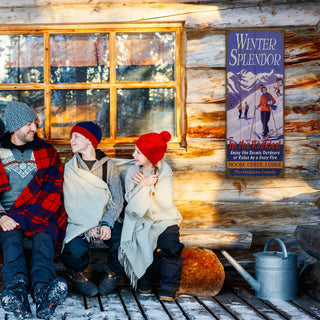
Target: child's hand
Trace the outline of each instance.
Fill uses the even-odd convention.
[[[158,179],[158,175],[151,175],[147,176],[140,172],[136,172],[133,176],[132,178],[134,182],[134,183],[139,184],[144,187],[144,186],[155,185]]]
[[[99,230],[95,227],[90,229],[87,231],[88,236],[91,238],[95,238],[95,239],[99,238]]]
[[[101,226],[100,231],[100,239],[103,240],[109,240],[111,237],[111,228],[108,226],[107,226],[103,225],[105,226]]]
[[[5,215],[1,217],[0,221],[0,225],[2,229],[4,232],[13,230],[19,226],[19,223],[18,223],[13,219],[10,217],[6,215]]]

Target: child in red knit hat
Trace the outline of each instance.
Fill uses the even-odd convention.
[[[162,160],[167,148],[167,142],[171,140],[171,135],[167,130],[160,133],[150,133],[140,136],[135,145],[133,156],[136,164],[128,169],[125,182],[125,197],[127,202],[119,251],[119,259],[134,288],[137,288],[140,293],[151,293],[150,277],[152,268],[155,264],[154,255],[158,254],[160,263],[160,299],[166,301],[174,301],[175,295],[179,288],[182,268],[182,260],[181,253],[184,246],[179,239],[179,225],[182,218],[173,201],[173,186],[172,171],[168,164]]]

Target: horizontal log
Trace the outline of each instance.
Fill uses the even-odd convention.
[[[180,241],[184,243],[185,247],[189,247],[205,248],[214,250],[231,249],[249,249],[251,245],[252,239],[252,234],[246,230],[242,228],[233,228],[225,229],[212,228],[208,229],[180,229]]]
[[[320,56],[319,47],[319,35],[315,27],[295,27],[291,26],[290,29],[288,28],[285,29],[285,37],[284,41],[285,45],[284,51],[285,55],[285,62],[286,66],[297,64],[304,64],[312,61],[319,60]]]
[[[181,229],[192,229],[199,228],[203,229],[218,228],[244,228],[253,234],[253,237],[273,234],[286,235],[292,234],[295,230],[298,224],[319,224],[320,220],[319,209],[315,204],[303,202],[267,202],[213,202],[189,201],[188,200],[175,202],[183,217],[181,225]]]
[[[320,73],[319,68],[316,67],[320,60],[320,53],[315,59],[315,61],[311,62],[306,62],[295,65],[287,66],[285,68],[285,86],[287,89],[297,87],[309,87],[317,86],[320,80]],[[319,42],[317,45],[320,46]]]
[[[189,35],[187,32],[187,39],[188,37],[187,46],[187,68],[225,68],[225,34],[213,34],[205,35],[199,39],[189,39]]]
[[[108,5],[114,3],[118,3],[123,4],[123,0],[15,0],[14,5],[16,7],[26,7],[47,6],[68,5]],[[1,7],[7,7],[9,8],[13,6],[12,1],[10,0],[1,0]],[[250,4],[253,0],[238,0],[233,2],[234,6],[244,4]],[[272,0],[267,3],[275,3],[278,5],[281,3],[287,4],[288,0]],[[163,0],[144,0],[143,3],[163,3]],[[194,3],[194,0],[176,0],[175,3]],[[216,0],[214,1],[202,0],[198,0],[197,3],[204,3],[221,2]],[[141,3],[141,0],[130,0],[126,3]],[[266,2],[263,0],[256,0],[255,3]],[[299,0],[292,0],[291,3],[299,2]]]
[[[188,89],[187,96],[187,103],[208,103],[225,101],[225,87],[226,75],[224,70],[212,69],[187,69],[187,85]]]
[[[233,201],[264,202],[287,202],[291,201],[296,202],[315,202],[319,195],[320,183],[318,177],[310,178],[310,182],[298,176],[284,179],[265,178],[257,179],[226,179],[225,176],[219,175],[213,172],[197,171],[189,171],[183,172],[174,172],[174,178],[175,196],[179,201],[190,200],[208,202],[214,201],[217,202],[235,200]]]
[[[202,28],[212,28],[221,29],[228,28],[261,27],[265,28],[278,26],[279,27],[298,25],[303,26],[307,23],[314,27],[318,22],[320,14],[320,6],[318,2],[312,3],[299,2],[292,5],[289,1],[281,5],[277,4],[272,4],[265,6],[259,6],[254,3],[242,6],[235,6],[234,3],[197,4],[193,3],[137,3],[133,2],[100,4],[100,2],[92,5],[82,3],[78,5],[70,4],[67,11],[65,6],[70,2],[66,1],[63,3],[56,2],[54,8],[54,14],[51,6],[45,5],[49,2],[40,7],[31,6],[26,4],[25,7],[6,6],[2,7],[0,17],[2,22],[8,24],[56,23],[79,23],[79,16],[83,23],[95,22],[162,21],[174,20],[185,21],[188,28],[201,25]]]

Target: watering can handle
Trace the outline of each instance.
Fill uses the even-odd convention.
[[[275,240],[280,244],[283,254],[283,259],[287,259],[288,257],[287,250],[284,243],[279,239],[277,238],[273,238],[271,239],[266,243],[264,248],[264,252],[267,251],[269,244],[274,240]]]

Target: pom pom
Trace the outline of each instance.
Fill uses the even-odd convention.
[[[171,139],[171,134],[167,131],[162,131],[160,134],[160,135],[162,138],[166,143],[170,141]]]

